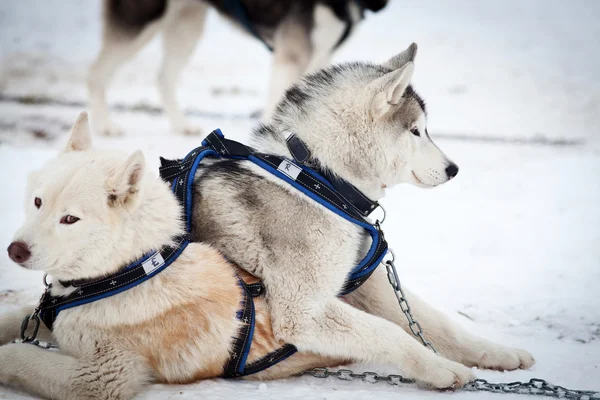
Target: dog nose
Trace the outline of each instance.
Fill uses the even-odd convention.
[[[31,254],[28,247],[26,243],[22,242],[12,242],[7,249],[9,257],[16,263],[21,263],[25,262],[30,258]]]
[[[445,171],[449,179],[451,179],[455,177],[458,173],[459,169],[457,165],[453,163],[446,167]]]

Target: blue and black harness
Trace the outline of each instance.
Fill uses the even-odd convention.
[[[334,213],[367,231],[372,239],[372,245],[366,255],[350,273],[340,295],[350,293],[364,283],[381,262],[387,251],[387,244],[378,224],[373,225],[364,218],[379,206],[367,198],[353,186],[323,171],[319,173],[303,164],[310,156],[308,149],[294,134],[287,139],[288,147],[296,162],[277,155],[259,153],[240,143],[226,139],[218,128],[207,136],[201,146],[191,151],[183,160],[173,161],[161,159],[160,175],[166,181],[171,183],[173,192],[182,204],[187,233],[175,239],[176,246],[153,251],[112,275],[93,280],[58,282],[65,287],[75,287],[74,291],[66,296],[52,296],[49,289],[44,294],[36,311],[43,322],[50,330],[60,311],[109,297],[131,288],[151,278],[169,266],[183,251],[190,241],[189,234],[192,229],[193,185],[196,172],[203,159],[229,159],[249,161],[278,177]],[[248,284],[238,277],[243,293],[242,309],[236,315],[243,322],[239,334],[234,340],[232,356],[225,366],[224,377],[238,377],[258,372],[278,363],[296,352],[297,348],[289,343],[250,364],[246,362],[252,344],[255,322],[254,298],[264,294],[266,288],[260,283]]]

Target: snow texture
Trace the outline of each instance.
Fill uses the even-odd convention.
[[[510,372],[475,371],[480,378],[505,382],[538,377],[569,388],[600,390],[600,79],[600,1],[509,0],[503,1],[450,0],[444,1],[424,0],[415,2],[393,1],[384,12],[372,15],[336,55],[335,61],[356,60],[382,61],[416,41],[419,45],[415,86],[428,101],[430,134],[462,169],[456,180],[428,192],[407,185],[392,189],[382,203],[389,212],[384,231],[397,256],[402,283],[479,335],[532,352],[538,362],[531,370]],[[27,173],[41,166],[65,144],[65,135],[82,107],[27,104],[44,96],[66,102],[85,102],[85,74],[100,46],[100,1],[22,0],[0,3],[0,221],[0,242],[7,246],[23,218],[24,189]],[[244,141],[255,122],[247,116],[265,103],[271,58],[262,44],[232,28],[214,13],[210,14],[205,36],[182,79],[179,94],[184,106],[197,112],[190,120],[206,133],[219,126],[228,137]],[[158,156],[180,157],[198,144],[199,138],[172,135],[164,115],[135,110],[159,106],[155,82],[161,43],[156,39],[117,75],[108,100],[135,109],[113,113],[115,121],[125,129],[125,138],[94,138],[96,146],[131,151],[142,148],[151,166],[158,167]],[[211,380],[188,386],[154,385],[141,399],[393,399],[450,398],[493,399],[503,395],[476,393],[446,393],[426,391],[413,385],[395,386],[304,377],[265,383]],[[0,313],[18,304],[35,303],[42,288],[40,273],[21,270],[3,254],[0,258]],[[0,387],[0,399],[29,399],[27,395]],[[394,373],[390,366],[356,365],[352,369]],[[525,396],[504,395],[514,399]]]

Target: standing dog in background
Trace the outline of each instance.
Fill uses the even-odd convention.
[[[122,133],[110,120],[105,95],[106,88],[117,69],[141,49],[161,30],[163,35],[163,57],[158,78],[158,85],[164,108],[174,130],[179,133],[192,134],[196,131],[189,127],[176,98],[175,90],[178,79],[202,34],[207,10],[211,5],[231,21],[255,36],[274,52],[268,103],[263,113],[263,121],[268,119],[285,90],[303,74],[314,71],[329,64],[331,54],[352,32],[355,25],[361,20],[365,10],[377,11],[385,7],[388,0],[173,0],[103,0],[104,28],[102,49],[90,71],[88,82],[92,122],[95,133],[113,136]]]

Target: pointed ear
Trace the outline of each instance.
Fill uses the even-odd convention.
[[[69,139],[68,143],[64,151],[66,152],[75,151],[83,151],[87,150],[91,148],[91,138],[89,128],[88,116],[87,112],[83,111],[79,115],[71,131],[71,135]]]
[[[385,63],[384,62],[383,66],[389,69],[394,70],[401,68],[410,62],[414,62],[416,56],[417,50],[417,43],[412,43],[407,49],[393,57]]]
[[[400,101],[403,95],[410,83],[414,72],[414,64],[410,62],[403,67],[397,70],[391,72],[376,80],[371,84],[374,85],[376,91],[373,103],[373,116],[380,117],[387,113],[392,107],[400,103]]]
[[[130,155],[124,163],[109,174],[105,185],[108,195],[108,201],[111,206],[123,205],[127,208],[134,208],[138,203],[141,183],[145,174],[145,159],[143,153],[138,150]]]

